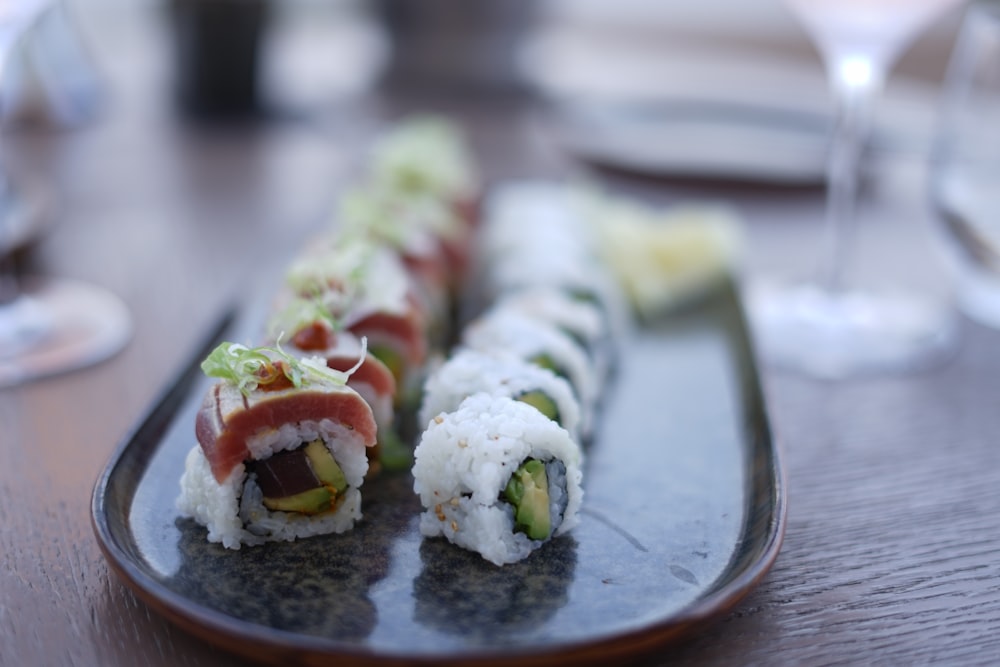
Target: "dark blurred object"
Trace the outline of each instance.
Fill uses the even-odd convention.
[[[176,43],[176,83],[180,104],[184,110],[198,116],[230,116],[251,114],[260,108],[259,79],[264,33],[270,12],[268,0],[169,0]]]
[[[517,92],[528,90],[517,61],[519,46],[535,18],[538,3],[533,0],[376,0],[377,11],[387,30],[392,50],[384,81],[387,85],[406,88],[414,87],[455,90],[467,92]]]

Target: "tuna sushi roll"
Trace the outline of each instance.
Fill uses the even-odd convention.
[[[431,115],[416,115],[399,122],[377,142],[373,149],[370,162],[373,181],[381,186],[408,192],[428,194],[449,205],[471,226],[477,220],[479,179],[473,158],[464,137],[456,125],[442,117]]]
[[[494,353],[465,349],[457,352],[429,376],[424,386],[424,396],[418,422],[425,427],[437,415],[454,411],[467,396],[482,392],[495,396],[504,396],[529,404],[564,428],[575,438],[580,438],[580,408],[571,388],[565,380],[549,370],[502,351]]]
[[[392,373],[384,363],[370,353],[363,351],[364,361],[357,367],[358,353],[350,348],[358,346],[358,341],[352,337],[342,337],[340,346],[324,354],[328,367],[336,371],[349,372],[351,368],[357,366],[348,379],[347,386],[356,391],[371,407],[378,429],[377,445],[369,450],[371,463],[369,477],[383,467],[390,470],[406,469],[412,461],[412,447],[403,442],[398,432],[394,407],[396,392],[396,384]],[[344,345],[350,340],[352,345]]]
[[[346,381],[348,387],[358,392],[371,408],[378,428],[378,444],[368,452],[371,463],[369,476],[377,473],[383,465],[392,470],[408,466],[412,458],[412,448],[404,446],[396,431],[396,417],[394,406],[397,390],[395,377],[386,365],[366,349],[366,345],[349,332],[337,331],[339,327],[333,316],[318,300],[295,297],[269,321],[267,338],[269,344],[274,344],[287,335],[291,341],[285,348],[289,354],[299,357],[317,356],[323,358],[330,369],[350,374]]]
[[[413,264],[417,269],[430,273],[447,271],[449,281],[460,276],[468,263],[472,240],[472,231],[451,207],[429,194],[408,192],[371,186],[366,189],[355,189],[344,196],[341,207],[342,228],[348,233],[362,233],[397,250],[408,264]],[[436,267],[427,267],[428,263],[436,263]]]
[[[223,342],[201,365],[207,375],[222,378],[208,390],[196,418],[195,431],[198,443],[188,454],[177,505],[181,513],[208,528],[208,540],[230,548],[349,530],[361,515],[361,486],[368,468],[366,449],[376,443],[376,424],[370,407],[357,392],[346,386],[347,373],[330,370],[321,358],[298,360],[276,348],[252,348]]]
[[[369,350],[392,371],[398,386],[403,390],[418,380],[420,370],[427,358],[429,315],[421,307],[421,302],[400,257],[387,248],[358,239],[330,240],[326,247],[317,248],[294,263],[287,274],[287,286],[297,296],[320,300],[338,322],[338,326],[358,337],[367,337]]]
[[[433,418],[415,451],[414,488],[425,510],[420,519],[420,531],[427,537],[443,536],[454,544],[476,552],[497,566],[521,560],[552,538],[563,534],[579,522],[577,515],[582,499],[580,450],[567,431],[529,405],[509,398],[477,394],[465,399],[456,411]]]

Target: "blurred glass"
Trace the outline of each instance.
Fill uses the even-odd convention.
[[[931,176],[931,197],[941,221],[955,272],[957,298],[961,309],[977,321],[1000,328],[1000,3],[993,1],[972,5],[967,13],[954,50],[946,77],[940,120],[933,149]]]
[[[36,79],[43,94],[45,111],[50,118],[62,125],[76,126],[93,120],[100,110],[104,100],[104,88],[88,49],[78,29],[74,17],[63,0],[56,0],[39,18],[27,41],[27,67]]]
[[[116,296],[101,288],[76,281],[46,277],[25,278],[17,273],[13,255],[34,228],[41,213],[20,183],[8,177],[5,165],[0,165],[0,388],[16,385],[34,379],[79,368],[99,362],[118,352],[131,337],[131,319],[125,306]],[[56,9],[50,0],[22,0],[18,2],[0,2],[0,82],[16,46],[35,37],[33,30]]]

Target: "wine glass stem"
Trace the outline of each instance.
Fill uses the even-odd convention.
[[[827,164],[826,250],[823,256],[819,281],[821,286],[830,292],[840,292],[844,287],[844,272],[857,235],[858,217],[857,213],[861,158],[870,130],[870,108],[876,86],[864,83],[842,84],[836,86],[834,90],[837,105],[836,122]]]
[[[4,148],[5,143],[3,118],[7,110],[7,98],[0,94],[0,307],[15,302],[20,295],[20,285],[14,257],[15,230],[11,229],[10,220],[10,211],[13,196],[5,165],[6,154]],[[3,84],[11,51],[14,45],[14,37],[9,29],[0,28],[0,89]]]

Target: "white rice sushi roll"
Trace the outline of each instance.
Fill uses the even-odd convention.
[[[568,381],[581,407],[581,432],[585,437],[589,435],[599,390],[599,378],[585,351],[568,335],[555,327],[538,319],[511,311],[489,311],[469,325],[462,334],[462,343],[468,348],[485,352],[511,354],[549,370]]]
[[[592,304],[599,310],[606,327],[614,338],[620,338],[629,330],[630,324],[627,303],[617,282],[602,270],[600,261],[592,258],[576,263],[553,260],[550,251],[542,252],[524,253],[518,258],[511,257],[495,264],[486,280],[489,286],[488,291],[496,301],[508,294],[540,287],[560,290],[574,300]]]
[[[563,427],[577,440],[580,436],[580,407],[568,383],[551,371],[502,351],[491,353],[469,349],[461,349],[430,375],[425,383],[423,400],[418,422],[425,427],[436,415],[454,411],[467,396],[482,392],[495,396],[504,396],[528,403]]]
[[[211,376],[227,378],[209,388],[195,421],[197,443],[188,454],[176,507],[183,514],[208,528],[208,540],[232,548],[349,530],[361,516],[361,486],[368,468],[367,448],[375,445],[377,430],[372,410],[357,392],[344,385],[347,375],[326,368],[321,359],[299,361],[273,348],[252,349],[223,342],[202,366]]]
[[[529,182],[508,183],[494,191],[486,203],[486,217],[478,248],[482,301],[492,302],[514,292],[538,288],[558,289],[576,300],[593,303],[601,311],[603,320],[614,338],[619,338],[629,328],[629,315],[626,301],[620,287],[604,265],[591,223],[581,211],[576,192],[561,183]]]
[[[574,298],[564,291],[553,287],[536,286],[505,294],[491,307],[491,311],[513,311],[550,324],[571,337],[587,353],[601,380],[608,376],[614,356],[613,339],[611,328],[600,307],[592,302]]]
[[[496,565],[520,561],[551,538],[564,534],[577,524],[582,495],[581,451],[568,432],[527,404],[505,397],[494,397],[482,392],[465,399],[456,411],[434,417],[415,451],[414,488],[425,510],[420,519],[420,530],[426,537],[442,536],[458,546],[477,552]]]
[[[592,255],[596,244],[595,236],[587,218],[580,215],[575,203],[574,190],[559,182],[533,181],[509,181],[493,189],[484,204],[485,229],[481,237],[483,245],[491,255],[518,252],[529,247],[550,247],[544,241],[561,241],[560,256]]]

